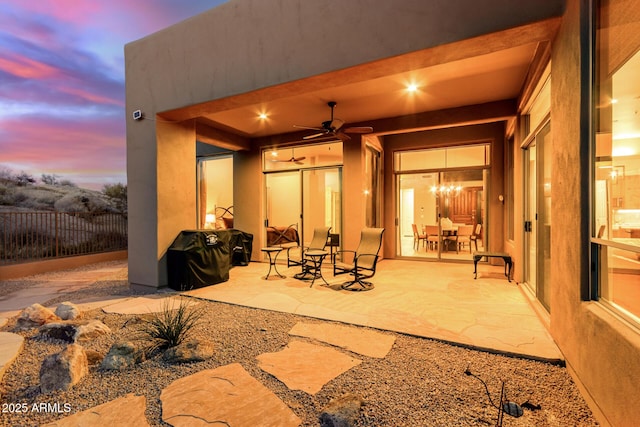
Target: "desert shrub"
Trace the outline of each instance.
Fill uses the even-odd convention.
[[[79,189],[67,194],[55,202],[54,206],[55,210],[63,212],[85,212],[98,213],[107,211],[108,207],[107,203],[95,194]]]
[[[13,187],[2,183],[0,183],[0,205],[11,205],[13,201],[13,195],[14,191]]]
[[[204,314],[204,310],[200,307],[194,307],[182,301],[177,307],[172,306],[169,302],[165,302],[161,311],[152,315],[150,319],[144,320],[141,326],[142,338],[148,342],[149,351],[161,350],[177,346],[185,340],[191,334],[192,330],[198,323]]]
[[[111,199],[115,207],[118,211],[123,213],[127,212],[127,186],[121,183],[115,184],[107,184],[103,186],[102,193]]]
[[[16,205],[17,205],[28,200],[28,197],[24,192],[20,191],[15,191],[11,196],[11,203],[9,204]]]

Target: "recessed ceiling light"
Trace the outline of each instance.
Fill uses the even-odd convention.
[[[611,99],[611,104],[615,104],[618,103],[618,100],[614,98],[615,99]]]
[[[263,112],[264,113],[259,113],[258,118],[262,120],[266,120],[268,117],[268,115],[267,114]]]
[[[406,90],[409,92],[416,92],[418,89],[418,85],[414,83],[412,83],[407,85]]]

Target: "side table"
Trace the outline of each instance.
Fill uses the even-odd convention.
[[[322,275],[321,266],[324,259],[329,253],[324,250],[311,249],[304,252],[304,258],[302,268],[302,272],[295,275],[295,278],[304,280],[310,278],[306,275],[309,275],[312,280],[310,287],[312,287],[316,279],[320,278],[328,287],[329,285]]]
[[[282,251],[282,247],[265,247],[260,250],[267,254],[269,258],[269,269],[267,275],[263,277],[263,280],[269,280],[270,273],[273,266],[273,268],[277,276],[281,278],[287,277],[279,273],[277,269],[276,262],[278,254]]]

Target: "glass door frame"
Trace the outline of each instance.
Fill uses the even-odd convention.
[[[305,197],[310,196],[305,193],[305,188],[304,178],[305,174],[314,171],[324,171],[335,170],[338,175],[338,186],[340,191],[339,210],[340,214],[338,230],[331,229],[332,234],[338,233],[342,234],[344,223],[344,203],[342,203],[343,197],[343,183],[342,179],[343,173],[343,166],[337,165],[335,166],[328,166],[310,167],[276,171],[267,171],[263,172],[264,177],[265,193],[263,231],[266,243],[267,226],[280,225],[288,226],[294,223],[298,223],[298,232],[300,241],[300,245],[304,245],[304,241],[312,239],[313,230],[306,230],[305,223]],[[273,224],[268,216],[269,214],[269,205],[271,201],[267,187],[268,183],[268,176],[275,176],[281,174],[298,175],[297,196],[292,194],[288,194],[288,198],[292,198],[297,197],[296,206],[299,206],[299,212],[296,215],[297,220],[289,224]],[[342,238],[339,244],[342,245]],[[339,247],[334,250],[341,249]]]
[[[521,145],[526,152],[524,156],[524,171],[526,179],[524,183],[524,210],[525,214],[523,231],[524,267],[524,281],[529,289],[535,294],[536,298],[545,309],[550,313],[550,255],[551,217],[550,213],[551,205],[551,189],[549,180],[551,171],[550,158],[551,145],[545,138],[549,136],[551,124],[548,115]]]
[[[434,198],[435,216],[436,225],[438,226],[438,238],[437,251],[432,254],[435,256],[429,256],[429,253],[424,257],[414,255],[407,255],[403,253],[403,233],[406,233],[403,215],[403,190],[401,180],[403,176],[435,175],[435,180],[427,184],[430,188],[435,187],[439,188],[448,181],[443,180],[443,176],[452,173],[462,173],[470,171],[482,171],[482,190],[486,196],[489,192],[489,177],[491,166],[487,165],[485,166],[477,166],[453,168],[437,169],[417,171],[395,172],[396,202],[395,200],[396,210],[396,247],[395,256],[401,258],[407,258],[411,259],[422,258],[439,261],[459,260],[457,256],[447,256],[443,257],[442,242],[443,233],[441,220],[445,209],[451,209],[451,205],[443,201],[442,197],[434,194],[429,194],[429,196]],[[488,208],[485,196],[479,207],[482,223],[482,236],[488,236],[488,219],[489,215]],[[486,239],[482,239],[483,243],[486,248]],[[424,224],[417,224],[414,217],[414,223],[420,226]],[[428,241],[424,243],[428,246]]]

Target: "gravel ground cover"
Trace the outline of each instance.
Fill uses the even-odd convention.
[[[263,353],[281,351],[291,340],[306,339],[289,336],[288,331],[298,322],[325,323],[329,322],[288,314],[207,301],[199,301],[206,313],[193,332],[194,337],[213,340],[216,350],[214,357],[208,361],[178,365],[167,364],[158,356],[150,358],[133,369],[122,372],[104,372],[92,367],[88,376],[67,392],[56,392],[44,395],[39,392],[39,369],[44,357],[64,349],[64,344],[39,340],[33,331],[19,332],[26,338],[23,352],[5,374],[0,389],[2,403],[27,403],[30,407],[35,403],[69,403],[73,414],[133,392],[146,397],[148,422],[154,426],[167,426],[161,419],[160,392],[173,381],[196,372],[237,362],[288,405],[303,421],[303,426],[319,426],[318,416],[330,400],[349,392],[359,395],[365,402],[356,426],[496,426],[497,410],[489,401],[483,385],[477,379],[464,374],[467,368],[486,382],[494,402],[498,401],[503,380],[508,400],[521,404],[526,402],[523,417],[517,418],[505,417],[503,426],[594,426],[598,425],[565,368],[557,365],[477,351],[432,340],[385,332],[396,337],[395,345],[383,360],[354,354],[362,363],[329,382],[315,395],[290,390],[276,378],[258,368],[256,357]],[[101,319],[114,333],[83,344],[87,348],[106,353],[113,342],[134,337],[144,316],[107,314],[98,309],[85,313],[85,317]],[[90,296],[125,295],[129,293],[126,277],[114,277],[96,284],[91,290],[81,290],[74,294],[61,296],[45,303],[51,305],[66,300],[77,301]],[[1,413],[0,424],[8,426],[34,426],[61,418],[66,414],[38,413],[19,414]],[[11,331],[14,319],[2,329]]]

